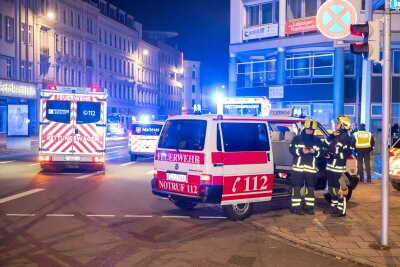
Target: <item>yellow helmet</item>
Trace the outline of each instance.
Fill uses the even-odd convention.
[[[309,129],[316,130],[317,126],[317,121],[309,119],[305,121],[304,126],[305,129]]]
[[[343,127],[344,129],[349,130],[351,125],[351,120],[346,116],[339,116],[337,119]]]

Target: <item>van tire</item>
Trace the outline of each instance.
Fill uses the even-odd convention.
[[[347,202],[349,202],[351,198],[353,190],[354,189],[349,188],[348,187],[349,191],[346,197]],[[324,196],[325,200],[330,203],[331,203],[331,197],[329,193],[325,193]]]
[[[137,155],[133,154],[130,154],[130,160],[133,161],[137,161]]]
[[[251,215],[253,208],[253,203],[242,203],[238,204],[228,205],[223,205],[223,208],[227,216],[230,220],[235,221],[243,220],[247,218]]]
[[[391,181],[391,183],[394,189],[397,189],[395,190],[400,191],[400,183],[393,181]]]
[[[170,200],[179,208],[185,210],[190,210],[194,209],[194,208],[197,204],[198,203],[189,202],[181,200],[172,200],[174,199]]]

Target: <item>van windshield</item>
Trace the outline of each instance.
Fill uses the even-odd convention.
[[[160,137],[158,148],[168,149],[187,150],[200,151],[204,149],[205,138],[207,122],[204,120],[170,120],[166,122]]]
[[[139,124],[135,123],[137,124],[132,124],[131,131],[132,134],[135,135],[146,135],[157,136],[159,135],[162,128],[162,125],[158,124]]]

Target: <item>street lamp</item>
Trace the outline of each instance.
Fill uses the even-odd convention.
[[[149,53],[149,52],[146,48],[143,52],[144,55],[148,55]]]
[[[49,11],[46,16],[51,19],[54,19],[55,17],[55,13],[51,11]]]

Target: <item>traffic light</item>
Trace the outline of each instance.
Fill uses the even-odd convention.
[[[351,24],[350,29],[351,34],[358,36],[364,36],[364,42],[358,43],[354,43],[350,44],[350,49],[351,53],[355,54],[359,54],[363,56],[363,58],[367,58],[374,61],[376,63],[381,63],[380,56],[380,22],[377,20],[359,24]]]

